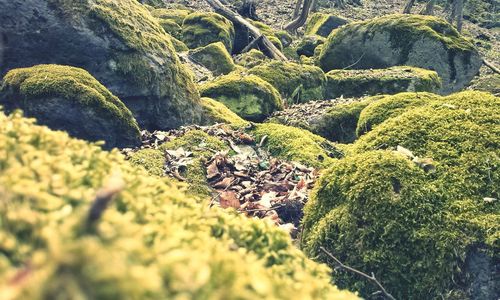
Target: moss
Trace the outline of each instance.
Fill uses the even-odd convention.
[[[204,124],[211,125],[217,123],[224,123],[232,125],[238,127],[242,127],[250,124],[244,120],[228,108],[222,103],[209,98],[202,98],[201,100],[202,106],[204,110]]]
[[[293,38],[287,31],[283,30],[279,30],[274,33],[275,36],[279,39],[281,43],[283,48],[288,47],[292,44],[293,40]]]
[[[358,97],[364,95],[391,94],[402,92],[436,92],[441,86],[441,82],[439,77],[436,72],[419,68],[403,66],[398,66],[385,69],[355,70],[333,70],[327,73],[327,81],[326,96],[329,98],[334,98],[342,96],[349,97]]]
[[[237,64],[242,66],[246,68],[251,68],[256,66],[268,60],[269,60],[267,56],[259,50],[255,49],[251,49],[251,50],[238,56],[237,55],[236,62]]]
[[[73,67],[54,65],[39,65],[32,67],[11,70],[7,73],[0,88],[0,102],[9,113],[15,109],[22,109],[31,117],[38,118],[40,123],[59,129],[66,130],[76,137],[89,139],[93,141],[104,138],[108,143],[107,148],[118,146],[124,147],[137,145],[141,139],[138,125],[132,114],[123,103],[85,70]],[[73,108],[78,111],[69,111]],[[46,106],[51,108],[48,112]]]
[[[273,156],[279,157],[286,160],[298,162],[308,166],[319,168],[323,168],[329,165],[333,159],[343,155],[336,147],[323,138],[312,133],[306,130],[294,127],[270,123],[256,125],[251,131],[255,136],[258,141],[265,137],[266,139],[264,144]]]
[[[280,50],[283,50],[284,47],[280,37],[283,37],[282,31],[277,35],[275,31],[269,26],[259,21],[256,21],[250,20],[250,23],[259,29],[263,35],[265,35],[271,42],[275,46]]]
[[[348,23],[348,20],[340,17],[328,14],[322,13],[313,13],[310,17],[306,24],[305,33],[307,35],[316,35],[327,38],[331,32],[335,29]]]
[[[171,40],[174,48],[176,52],[184,52],[189,51],[189,49],[183,42],[179,40],[174,37],[171,37]]]
[[[180,26],[182,26],[184,20],[191,12],[190,10],[184,9],[154,9],[151,13],[153,16],[162,20],[169,20]]]
[[[464,261],[469,250],[475,245],[485,243],[493,228],[500,224],[499,219],[492,214],[499,204],[486,204],[482,201],[459,201],[435,184],[433,175],[426,173],[402,154],[381,150],[361,153],[333,162],[328,170],[324,171],[305,208],[303,247],[307,254],[324,262],[331,261],[320,251],[319,246],[324,247],[346,264],[357,269],[373,272],[391,294],[398,299],[411,299],[434,298],[467,288]],[[338,272],[333,279],[337,285],[361,292],[361,296],[368,296],[375,291],[370,282],[362,281],[354,274],[347,272]],[[478,219],[471,221],[465,219],[475,213]]]
[[[165,31],[165,32],[169,34],[176,39],[182,39],[182,28],[178,24],[171,20],[161,20],[161,19],[158,21],[159,23]],[[175,48],[175,43],[174,46]]]
[[[104,152],[98,146],[70,138],[64,133],[51,131],[45,127],[37,126],[16,114],[10,117],[0,114],[0,152],[9,154],[0,156],[0,215],[2,221],[0,227],[0,290],[11,299],[70,299],[76,297],[84,299],[206,299],[237,295],[243,299],[272,298],[357,299],[351,293],[338,290],[329,284],[329,269],[308,259],[294,247],[286,234],[271,224],[218,209],[208,208],[207,203],[199,203],[184,193],[182,186],[166,180],[148,176],[145,171],[129,165],[117,151]],[[96,224],[87,230],[86,221],[97,191],[103,187],[118,191]],[[12,284],[12,278],[18,278],[20,271],[27,276],[17,284]]]
[[[324,44],[325,40],[323,37],[317,36],[313,36],[309,35],[304,37],[297,46],[296,49],[297,55],[301,56],[302,55],[306,55],[304,56],[310,57],[314,56],[315,50],[318,46]]]
[[[208,12],[196,12],[187,16],[184,20],[182,28],[183,40],[189,48],[193,49],[217,42],[222,42],[230,53],[232,52],[234,36],[235,36],[234,27],[232,23],[224,17],[216,13]]]
[[[212,72],[216,76],[220,75],[227,74],[235,70],[235,66],[232,58],[222,42],[216,42],[218,43],[213,43],[206,46],[198,48],[189,52],[190,58],[195,62],[204,66]]]
[[[360,113],[356,131],[357,136],[359,136],[373,129],[372,128],[388,119],[399,115],[406,111],[416,107],[422,106],[432,101],[440,99],[441,97],[435,94],[429,93],[402,93],[391,96],[387,96],[371,103],[365,108]]]
[[[275,88],[267,82],[254,75],[244,75],[234,72],[230,74],[220,77],[213,81],[200,86],[200,91],[203,96],[214,99],[223,103],[230,109],[244,119],[252,121],[261,121],[270,115],[275,111],[283,108],[281,97]]]
[[[288,62],[272,61],[252,68],[248,72],[251,74],[257,75],[268,82],[276,88],[288,103],[297,103],[306,102],[312,100],[316,100],[323,99],[323,95],[325,82],[325,76],[322,70],[316,66],[302,65],[296,63]]]
[[[157,176],[159,177],[164,176],[164,172],[165,156],[163,152],[159,150],[153,149],[142,149],[138,151],[131,154],[129,160],[132,165],[140,166],[145,168],[149,175],[153,176]]]

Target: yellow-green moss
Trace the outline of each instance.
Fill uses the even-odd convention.
[[[274,46],[281,50],[283,49],[283,45],[280,36],[282,37],[284,35],[280,34],[276,35],[274,30],[269,26],[259,21],[249,20],[249,22],[260,30],[262,34],[268,38]]]
[[[240,299],[275,298],[324,299],[357,299],[352,293],[339,291],[329,284],[328,269],[309,260],[293,246],[287,234],[269,223],[216,209],[209,209],[207,203],[199,204],[182,191],[182,187],[169,181],[148,176],[144,171],[129,165],[117,151],[105,152],[95,145],[72,139],[63,133],[51,131],[17,115],[6,117],[0,113],[0,153],[8,154],[0,156],[0,286],[3,295],[10,299],[132,299],[219,299],[229,295],[238,295]],[[103,185],[109,189],[120,187],[123,180],[124,189],[116,195],[92,229],[86,230],[86,219],[97,192]]]
[[[225,104],[230,109],[244,119],[252,121],[262,121],[269,116],[275,111],[283,108],[283,104],[280,96],[277,90],[270,84],[259,77],[252,75],[245,75],[235,72],[230,74],[220,77],[213,81],[204,84],[200,86],[200,92],[202,96],[212,98]]]
[[[215,75],[217,76],[220,75],[227,74],[235,70],[235,65],[231,56],[227,50],[222,42],[216,42],[203,47],[198,48],[189,52],[190,58],[196,63],[203,65]]]
[[[356,131],[357,137],[371,130],[375,126],[390,118],[401,114],[410,109],[424,105],[432,101],[440,99],[441,97],[435,94],[429,93],[402,93],[391,96],[387,96],[371,103],[361,111],[357,125]]]
[[[248,73],[256,75],[265,80],[275,87],[280,93],[285,100],[289,103],[297,103],[306,102],[312,100],[316,100],[323,99],[324,87],[326,83],[326,78],[324,72],[319,68],[315,66],[297,64],[292,62],[270,61],[270,62],[259,65],[249,70]]]
[[[191,12],[190,10],[184,9],[163,9],[159,8],[161,9],[155,9],[150,13],[155,17],[164,20],[170,20],[180,26],[182,25],[184,20]]]
[[[394,94],[402,92],[436,92],[441,86],[441,80],[436,72],[419,68],[404,66],[390,67],[392,68],[382,69],[356,70],[333,70],[327,73],[326,98],[334,98],[342,96],[349,97],[358,97],[363,95]]]
[[[129,160],[131,164],[138,166],[144,167],[148,173],[153,176],[160,176],[158,177],[164,176],[164,171],[165,157],[164,153],[160,150],[154,149],[142,149],[131,154]]]
[[[305,35],[316,35],[327,38],[331,32],[335,29],[339,27],[348,23],[348,20],[340,17],[328,14],[318,12],[311,15],[307,22],[305,29]]]
[[[236,63],[246,68],[251,68],[256,66],[268,60],[269,60],[267,56],[259,50],[255,49],[251,49],[251,50],[247,52],[242,54],[236,58]]]
[[[210,98],[201,98],[201,102],[204,112],[204,124],[209,125],[217,123],[224,123],[238,127],[242,127],[250,124],[228,108],[222,103],[217,101]]]
[[[303,129],[279,124],[266,123],[264,124],[257,124],[251,131],[258,141],[266,137],[264,145],[270,152],[274,156],[279,157],[286,160],[299,162],[305,165],[320,168],[324,168],[330,164],[334,157],[337,158],[342,156],[342,153],[332,144],[323,138]]]
[[[85,70],[73,67],[56,65],[39,65],[35,67],[15,69],[10,71],[6,74],[0,87],[0,102],[8,112],[17,109],[25,110],[31,117],[39,118],[42,123],[56,126],[60,129],[67,130],[76,137],[85,138],[96,135],[98,133],[85,131],[86,124],[66,124],[55,124],[59,116],[44,111],[42,102],[52,98],[57,99],[61,107],[73,106],[81,111],[93,111],[88,118],[102,119],[110,122],[109,128],[102,128],[105,133],[110,134],[109,129],[117,136],[109,137],[109,141],[113,140],[111,147],[118,145],[125,146],[134,146],[138,144],[140,139],[140,132],[137,123],[132,114],[122,102]],[[64,113],[59,110],[53,113]],[[108,138],[101,135],[103,139]]]
[[[235,36],[234,27],[231,22],[221,15],[211,12],[196,12],[187,16],[184,20],[182,27],[183,40],[189,48],[193,49],[213,43],[221,41],[230,53],[232,52],[234,36]]]

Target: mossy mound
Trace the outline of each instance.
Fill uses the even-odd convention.
[[[155,149],[145,148],[147,149],[142,149],[130,154],[129,161],[132,165],[143,167],[147,171],[149,175],[154,176],[160,177],[164,176],[165,154],[161,150]]]
[[[333,15],[329,14],[321,13],[318,12],[311,15],[306,25],[305,30],[305,35],[316,35],[327,38],[331,32],[335,29],[350,22],[347,19]]]
[[[252,75],[244,75],[234,72],[230,74],[220,77],[213,81],[200,86],[200,91],[203,96],[214,99],[223,103],[230,109],[244,119],[257,122],[262,121],[269,116],[275,111],[283,108],[283,104],[280,96],[277,90],[270,84],[259,77]]]
[[[323,138],[303,129],[279,124],[267,123],[263,124],[258,124],[250,131],[259,142],[262,138],[266,137],[264,145],[272,155],[290,161],[295,161],[308,166],[319,168],[324,168],[330,164],[333,158],[340,158],[343,154],[332,144]]]
[[[472,42],[464,38],[446,21],[433,16],[410,15],[389,15],[361,22],[351,23],[333,31],[328,38],[319,57],[319,64],[325,72],[335,69],[351,68],[356,69],[377,69],[403,65],[423,68],[436,71],[443,82],[439,93],[447,94],[461,89],[468,84],[478,72],[481,65],[481,59]]]
[[[288,47],[292,44],[293,40],[293,38],[287,31],[283,30],[279,30],[274,33],[274,37],[275,36],[280,40],[283,47],[284,48]]]
[[[211,12],[196,12],[187,16],[184,20],[182,27],[183,42],[190,48],[193,49],[200,47],[206,46],[212,43],[218,42],[222,42],[229,52],[232,52],[235,33],[233,23],[221,15]]]
[[[307,57],[311,57],[315,55],[315,50],[319,45],[323,45],[325,42],[325,38],[315,35],[307,35],[309,36],[304,36],[303,38],[297,46],[296,49],[297,55],[301,56],[303,55]]]
[[[246,68],[251,68],[261,64],[264,62],[269,60],[269,58],[263,53],[259,50],[255,49],[251,49],[251,50],[240,55],[236,57],[235,61],[236,63],[237,64]]]
[[[198,48],[190,51],[189,54],[190,57],[194,62],[202,65],[212,72],[216,76],[220,75],[227,74],[235,70],[235,65],[231,56],[227,50],[222,42],[216,42],[203,47]]]
[[[329,269],[309,260],[293,246],[288,235],[271,224],[218,209],[209,209],[206,203],[200,204],[184,194],[182,186],[166,180],[148,176],[144,171],[132,166],[117,152],[104,152],[97,146],[69,138],[65,133],[51,131],[17,115],[6,117],[0,113],[0,152],[10,154],[0,158],[0,181],[2,200],[0,206],[1,225],[0,230],[0,288],[6,299],[70,299],[76,297],[84,299],[216,299],[235,294],[242,299],[271,298],[330,299],[357,299],[351,293],[338,290],[329,283]],[[88,217],[97,192],[100,196],[116,194],[112,200],[97,219]]]
[[[356,133],[358,137],[371,130],[377,125],[382,123],[389,118],[397,116],[410,109],[428,104],[429,102],[441,99],[441,97],[435,94],[429,93],[402,93],[392,96],[386,96],[381,99],[372,102],[361,111],[357,124]]]
[[[441,82],[439,77],[436,72],[413,67],[402,66],[398,67],[393,67],[386,69],[354,70],[333,70],[327,73],[327,82],[325,96],[328,98],[336,98],[341,96],[350,97],[357,97],[365,95],[390,94],[394,94],[402,92],[434,92],[439,90],[441,86]]]
[[[155,9],[150,12],[154,17],[158,19],[159,24],[162,26],[165,31],[177,39],[182,39],[182,25],[185,18],[191,13],[189,10],[177,9],[165,9],[159,8],[161,9]]]
[[[249,124],[248,122],[244,120],[226,106],[221,102],[209,98],[201,98],[202,105],[204,112],[204,125],[212,125],[218,123],[223,123],[239,127],[245,126]]]
[[[105,148],[122,147],[132,147],[140,144],[140,132],[136,121],[125,105],[85,70],[68,66],[50,65],[39,65],[34,67],[10,70],[6,75],[0,87],[0,103],[8,113],[21,108],[27,116],[36,118],[39,124],[46,125],[55,130],[63,130],[75,137],[93,141],[105,140]]]
[[[256,75],[265,80],[275,87],[280,93],[285,100],[289,103],[298,103],[323,99],[324,88],[326,81],[324,72],[319,68],[315,66],[305,65],[289,62],[272,61],[252,68],[247,72]]]
[[[498,239],[493,232],[500,224],[498,216],[498,203],[487,203],[482,200],[459,199],[435,182],[435,175],[426,173],[403,154],[380,150],[357,154],[332,162],[331,167],[322,174],[305,208],[303,244],[304,249],[309,256],[318,257],[320,261],[331,262],[319,248],[323,247],[347,265],[367,272],[371,272],[396,299],[414,299],[431,298],[458,293],[463,295],[467,293],[468,278],[478,274],[467,274],[465,259],[479,247],[488,247],[490,256],[495,250],[493,243],[498,247]],[[361,292],[361,296],[368,296],[376,290],[369,281],[360,281],[358,275],[348,272],[337,272],[333,278],[336,285]],[[493,280],[491,265],[479,274]]]

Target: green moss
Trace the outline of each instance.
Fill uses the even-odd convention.
[[[357,269],[372,272],[389,292],[398,299],[411,299],[434,298],[467,288],[464,261],[468,251],[478,244],[488,243],[488,237],[492,237],[491,230],[499,225],[500,221],[493,211],[498,210],[498,204],[487,204],[483,201],[458,200],[434,183],[434,175],[426,173],[402,154],[380,150],[357,154],[331,163],[331,167],[322,174],[306,206],[304,220],[303,247],[307,254],[324,262],[331,262],[318,247],[324,247],[346,264]],[[361,296],[368,296],[376,290],[369,282],[360,280],[355,274],[348,272],[339,272],[332,278],[337,285],[361,292]],[[467,220],[467,216],[475,215],[474,220]]]
[[[263,53],[260,51],[256,49],[251,49],[251,50],[240,55],[236,58],[236,63],[246,68],[251,68],[256,66],[270,59]]]
[[[224,123],[232,125],[238,127],[242,127],[250,124],[244,120],[228,108],[222,103],[209,98],[201,98],[201,102],[204,112],[204,124],[211,125],[217,123]]]
[[[230,74],[220,77],[213,81],[200,86],[200,91],[203,96],[214,99],[223,103],[230,109],[244,119],[252,121],[261,121],[270,115],[275,111],[283,108],[281,97],[275,88],[267,82],[260,78],[254,75],[244,75],[234,72]]]
[[[310,17],[306,24],[305,33],[307,35],[316,35],[327,38],[331,32],[335,29],[348,23],[348,20],[340,17],[328,14],[322,13],[313,13]]]
[[[107,147],[122,146],[133,146],[139,143],[140,135],[138,125],[132,114],[122,102],[85,70],[73,67],[54,65],[40,65],[32,67],[11,70],[5,75],[0,90],[0,102],[8,112],[17,109],[22,109],[31,117],[38,118],[41,123],[68,131],[74,136],[93,140],[104,139],[110,143]],[[72,107],[79,112],[71,112],[72,116],[79,116],[82,120],[70,120],[65,118],[64,111],[57,111],[56,109],[66,110]],[[103,134],[112,135],[108,137],[97,132],[95,124],[74,124],[81,121],[88,122],[101,122]],[[53,111],[47,111],[43,108],[50,99]]]
[[[315,50],[318,46],[324,44],[325,40],[325,38],[319,36],[313,35],[315,36],[307,35],[309,36],[304,36],[303,38],[297,46],[296,49],[297,55],[301,56],[302,55],[306,55],[304,56],[310,57],[314,56]]]
[[[391,96],[387,96],[381,99],[371,103],[365,108],[360,113],[356,131],[357,136],[359,136],[373,129],[372,128],[388,119],[399,115],[406,111],[416,107],[422,106],[432,101],[440,99],[441,97],[435,94],[427,93],[401,93]]]
[[[279,39],[281,43],[283,48],[287,47],[291,45],[293,41],[293,38],[287,31],[283,30],[279,30],[274,33],[275,36]]]
[[[235,70],[235,66],[231,56],[227,50],[222,42],[216,42],[218,43],[213,43],[206,46],[198,48],[189,52],[190,58],[195,62],[204,66],[211,71],[216,76],[220,75],[227,74]]]
[[[174,37],[171,37],[171,40],[173,45],[176,52],[184,52],[189,51],[189,48],[181,41]]]
[[[164,176],[164,172],[165,156],[163,152],[159,150],[153,149],[142,149],[138,151],[131,154],[129,160],[132,165],[140,166],[145,168],[149,175],[153,176],[157,176],[159,177]]]
[[[269,26],[259,21],[250,20],[250,23],[259,29],[263,35],[265,35],[271,42],[275,46],[280,50],[283,50],[284,47],[281,38],[284,37],[282,31],[278,34]]]
[[[95,145],[69,138],[66,134],[35,125],[16,114],[10,117],[0,114],[0,152],[9,154],[0,156],[0,217],[0,289],[11,299],[70,299],[76,297],[87,299],[198,299],[222,298],[226,295],[237,295],[243,299],[277,298],[356,299],[355,295],[338,290],[329,284],[328,269],[309,260],[293,246],[288,235],[270,223],[249,219],[244,216],[208,207],[207,203],[198,203],[182,191],[183,187],[170,181],[148,176],[145,171],[129,165],[117,151],[105,152]],[[104,185],[108,191],[118,190],[107,208],[91,230],[86,230],[86,220],[97,193]],[[29,276],[17,284],[12,284],[12,278],[18,278],[20,272]]]
[[[332,162],[332,158],[343,156],[333,145],[323,138],[312,133],[306,130],[294,127],[270,123],[256,125],[251,131],[259,142],[263,137],[267,137],[264,144],[273,156],[279,157],[286,160],[298,162],[308,166],[319,168],[323,168],[327,166]]]
[[[500,96],[500,75],[498,74],[481,74],[481,76],[477,77],[472,81],[470,86],[469,88],[473,90],[487,92],[491,93],[497,96]]]
[[[224,17],[216,13],[208,12],[196,12],[187,16],[184,20],[182,28],[183,40],[189,48],[193,49],[217,42],[222,42],[230,53],[232,50],[235,33],[233,24]]]
[[[349,97],[358,97],[364,95],[391,94],[402,92],[433,92],[438,90],[441,86],[441,82],[439,77],[436,72],[419,68],[403,66],[398,66],[385,69],[353,70],[333,70],[327,73],[327,79],[326,96],[329,98],[334,98],[342,96]]]
[[[181,39],[182,37],[182,28],[178,24],[171,20],[160,20],[162,19],[158,20],[159,23],[165,31],[165,32],[169,34],[176,39]],[[175,48],[175,43],[174,46]]]
[[[252,68],[248,72],[251,74],[257,75],[268,82],[276,88],[288,103],[297,103],[306,102],[312,100],[316,100],[323,99],[323,95],[325,82],[325,76],[322,70],[316,66],[302,65],[296,63],[288,62],[272,61]]]
[[[162,20],[169,20],[175,23],[180,26],[182,26],[184,20],[191,12],[190,10],[184,9],[154,9],[151,13],[153,16]]]

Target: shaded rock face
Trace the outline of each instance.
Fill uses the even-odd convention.
[[[166,129],[198,121],[201,115],[199,96],[190,76],[181,64],[173,49],[170,38],[144,7],[134,0],[89,0],[75,1],[53,0],[0,0],[0,27],[5,43],[4,59],[0,69],[0,77],[11,69],[49,63],[76,66],[88,71],[124,102],[133,113],[141,126],[151,129],[156,128]]]
[[[314,13],[310,18],[306,26],[305,31],[306,35],[317,35],[323,37],[328,37],[331,32],[335,29],[339,27],[349,23],[347,19],[333,15],[321,13]]]
[[[333,32],[329,37],[319,57],[319,64],[325,71],[348,68],[353,69],[385,68],[401,65],[413,66],[436,71],[442,81],[442,86],[438,92],[442,94],[448,94],[464,88],[478,72],[482,63],[478,51],[474,48],[473,44],[461,36],[453,27],[443,20],[428,16],[406,15],[392,15],[371,20],[349,24]]]

